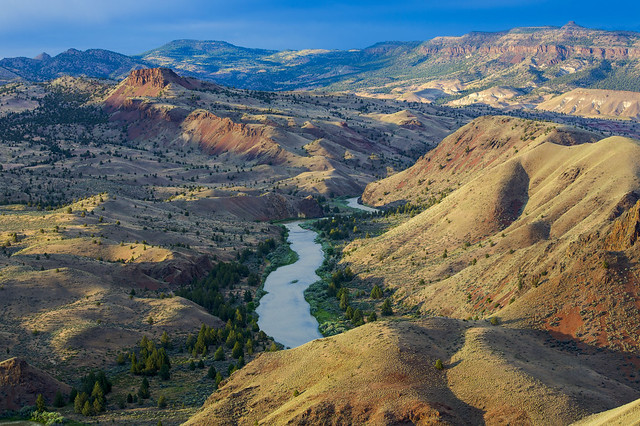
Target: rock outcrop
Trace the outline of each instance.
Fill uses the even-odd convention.
[[[29,405],[34,405],[37,394],[42,394],[48,404],[52,403],[56,393],[60,391],[65,397],[69,395],[71,387],[57,380],[47,373],[28,364],[25,360],[18,358],[11,358],[0,363],[0,412],[7,410],[18,410],[24,406]]]

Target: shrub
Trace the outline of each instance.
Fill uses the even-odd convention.
[[[165,408],[167,407],[167,403],[166,398],[164,395],[161,395],[158,400],[157,403],[158,408]]]
[[[48,411],[40,412],[36,411],[32,413],[31,420],[40,423],[47,425],[62,424],[66,422],[65,418],[59,413],[55,412],[46,412]]]
[[[444,366],[441,359],[437,359],[435,362],[435,368],[439,370],[443,370],[444,368]]]

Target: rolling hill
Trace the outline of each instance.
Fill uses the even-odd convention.
[[[552,98],[538,105],[537,109],[587,117],[621,118],[632,119],[636,120],[640,119],[640,94],[636,92],[589,89],[574,89],[574,90]]]
[[[639,336],[635,301],[640,291],[630,267],[637,257],[635,225],[640,179],[636,160],[640,154],[640,144],[630,139],[616,137],[575,145],[576,140],[566,139],[567,145],[542,140],[543,133],[552,134],[551,129],[538,128],[542,133],[538,137],[529,123],[527,140],[517,139],[518,147],[492,149],[479,157],[485,161],[480,164],[455,157],[443,167],[429,167],[429,161],[421,160],[415,170],[423,174],[410,175],[412,189],[448,184],[450,193],[420,214],[374,239],[355,241],[344,260],[371,279],[383,278],[386,285],[396,289],[395,301],[429,315],[443,315],[461,318],[496,315],[527,326],[540,328],[590,344],[635,353]],[[449,137],[437,149],[444,153],[453,148],[460,152],[493,141],[499,145],[509,139],[497,139],[490,133],[479,139]],[[503,122],[502,129],[510,130],[503,117],[481,119],[462,128],[460,135],[484,121]],[[395,177],[391,177],[388,187],[384,180],[379,185],[393,192]]]
[[[554,345],[541,334],[528,330],[492,326],[485,322],[468,322],[440,318],[414,321],[381,321],[366,325],[337,336],[314,341],[293,349],[276,353],[266,353],[230,377],[187,424],[251,425],[256,424],[373,424],[385,425],[406,424],[424,425],[431,424],[455,425],[470,424],[567,424],[588,414],[632,400],[637,393],[632,386],[616,369],[601,362],[604,354],[579,354]],[[435,362],[442,359],[444,370],[436,369]]]

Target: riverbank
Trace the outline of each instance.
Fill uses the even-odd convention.
[[[334,217],[336,234],[327,235],[327,231],[323,232],[317,228],[317,224],[324,219],[304,223],[305,228],[320,231],[316,240],[322,245],[325,258],[322,265],[315,273],[322,278],[310,285],[305,292],[305,299],[308,303],[312,314],[318,320],[320,332],[326,337],[342,333],[354,327],[359,321],[354,322],[340,306],[340,302],[335,295],[328,292],[328,287],[334,279],[334,274],[340,269],[338,265],[342,256],[342,247],[354,238],[369,238],[368,228],[375,220],[367,214],[380,211],[358,203],[358,197],[336,200],[337,206],[354,210],[355,215],[345,214]],[[371,289],[369,284],[356,279],[348,283],[352,290],[349,294],[354,309],[358,309],[368,316],[375,311],[375,304],[366,299]],[[359,226],[353,225],[348,218],[355,219]],[[349,223],[344,223],[346,218]],[[363,220],[367,223],[364,227]],[[365,218],[359,217],[364,214]]]
[[[286,249],[285,266],[269,267],[263,276],[263,285],[259,294],[259,304],[255,311],[259,316],[258,324],[262,330],[286,347],[296,347],[313,339],[341,333],[351,328],[351,324],[333,300],[327,297],[326,290],[327,284],[331,279],[332,270],[335,266],[334,249],[327,240],[322,240],[312,227],[313,221],[283,223],[287,231],[287,243],[278,249]],[[343,213],[345,208],[369,213],[379,211],[357,203],[358,197],[339,200],[335,203],[342,208]],[[294,262],[289,262],[293,256],[297,258]],[[342,214],[341,217],[350,217],[350,214]]]

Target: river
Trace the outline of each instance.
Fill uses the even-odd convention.
[[[308,286],[321,279],[315,272],[323,264],[324,256],[321,245],[315,242],[317,234],[313,231],[300,228],[300,221],[284,224],[289,231],[288,240],[291,244],[291,249],[298,254],[299,258],[295,263],[283,266],[270,273],[264,282],[264,289],[267,293],[260,299],[260,303],[256,311],[259,316],[258,322],[260,329],[286,347],[293,348],[315,339],[323,337],[318,329],[319,324],[310,312],[310,307],[304,298],[304,292]],[[347,200],[348,206],[366,211],[378,211],[357,203],[358,196]]]

